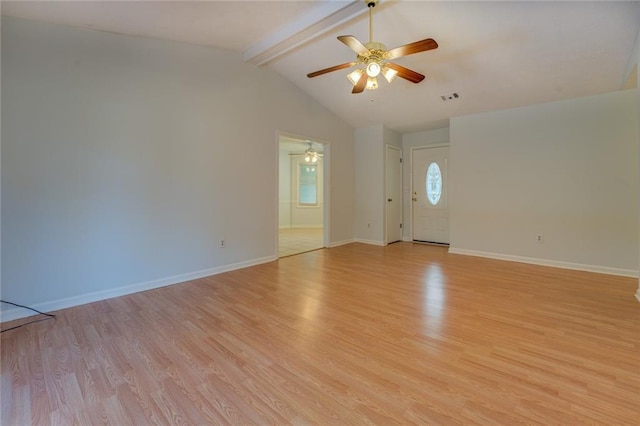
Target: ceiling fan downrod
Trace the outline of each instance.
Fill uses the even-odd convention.
[[[369,9],[369,18],[370,22],[369,29],[369,42],[372,43],[373,41],[373,8],[376,6],[377,0],[370,0],[366,3]]]

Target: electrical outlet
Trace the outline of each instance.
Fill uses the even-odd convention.
[[[539,243],[543,243],[543,236],[540,234],[538,234],[536,238],[536,241]]]
[[[226,243],[224,239],[221,239],[220,242],[220,247],[223,248],[224,248]]]

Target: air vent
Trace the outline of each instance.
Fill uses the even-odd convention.
[[[459,98],[459,94],[456,92],[453,93],[445,95],[441,95],[442,102],[443,101],[450,101],[455,100]]]

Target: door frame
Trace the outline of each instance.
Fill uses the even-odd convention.
[[[280,140],[284,137],[299,140],[302,142],[307,141],[312,141],[323,145],[323,178],[322,182],[323,188],[323,195],[322,199],[323,205],[323,248],[330,248],[330,196],[331,190],[330,181],[330,151],[330,142],[322,139],[317,138],[284,131],[276,130],[275,145],[275,193],[276,197],[275,208],[275,242],[274,246],[276,259],[278,258],[279,248],[279,211],[280,207],[279,196],[280,144]]]
[[[389,245],[388,226],[388,202],[389,194],[387,194],[387,170],[389,158],[388,157],[388,150],[391,149],[398,151],[400,156],[400,172],[399,181],[400,185],[399,189],[400,207],[400,223],[404,228],[403,219],[403,209],[402,194],[404,165],[403,154],[403,150],[396,146],[389,144],[385,144],[384,159],[384,172],[385,176],[384,185],[384,196],[383,200],[385,208],[384,209],[384,241],[385,245]],[[403,237],[403,231],[401,227],[400,239],[396,241],[402,241]]]
[[[412,146],[410,149],[410,166],[409,177],[410,175],[409,184],[409,204],[410,238],[413,243],[414,240],[414,226],[413,199],[413,176],[414,172],[413,155],[415,150],[442,148],[445,147],[450,147],[450,143],[440,143],[438,144],[427,145],[419,146]],[[449,191],[448,184],[448,177],[447,180],[447,191]],[[449,224],[449,232],[451,231],[450,222]],[[447,176],[449,173],[447,170]],[[449,192],[447,194],[449,198]]]

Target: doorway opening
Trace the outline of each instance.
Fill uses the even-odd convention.
[[[284,257],[319,249],[326,247],[326,207],[327,191],[326,178],[327,149],[324,143],[302,138],[289,136],[280,134],[279,139],[278,167],[279,171],[278,188],[278,257]]]

